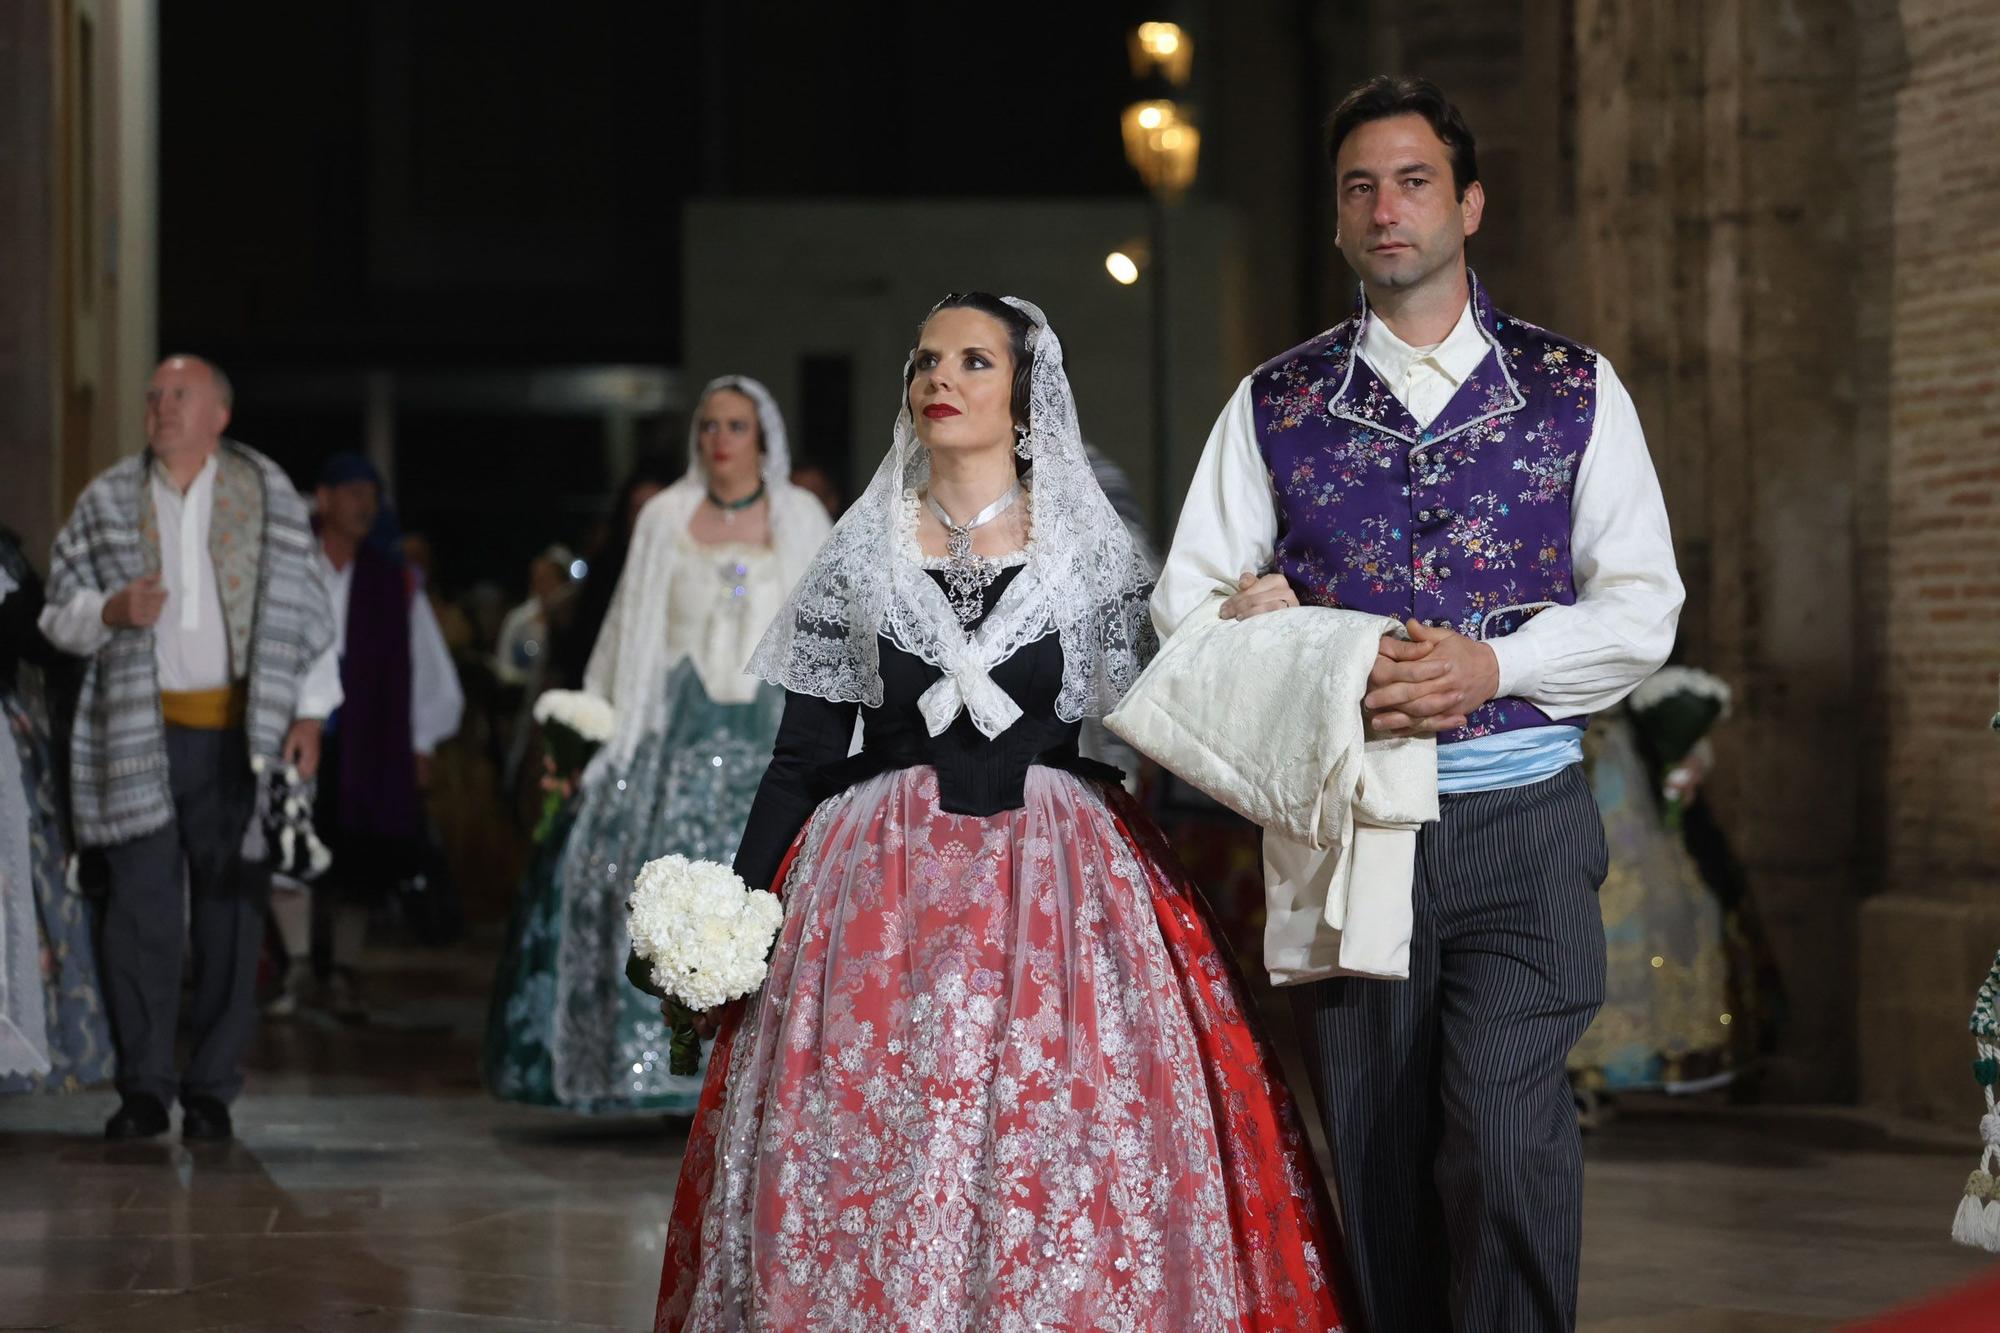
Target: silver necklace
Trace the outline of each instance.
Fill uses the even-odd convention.
[[[968,627],[984,615],[984,593],[997,578],[1001,569],[996,559],[975,555],[972,550],[972,533],[1012,507],[1023,491],[1017,480],[1005,494],[963,524],[955,523],[933,495],[926,494],[926,501],[946,530],[948,556],[943,571],[948,600],[957,619]]]

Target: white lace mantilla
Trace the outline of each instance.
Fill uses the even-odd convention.
[[[1030,542],[1011,561],[1023,567],[975,632],[966,634],[916,543],[914,504],[930,480],[930,453],[919,443],[903,391],[888,454],[861,498],[840,521],[751,659],[752,672],[792,692],[880,707],[882,699],[878,635],[945,672],[945,678],[921,701],[928,728],[936,735],[962,711],[990,738],[1018,719],[1019,709],[989,678],[992,668],[1050,632],[1060,634],[1065,670],[1055,712],[1066,722],[1108,713],[1136,677],[1156,644],[1146,606],[1154,572],[1101,490],[1085,453],[1059,341],[1041,311],[1028,301],[1006,297],[1034,325],[1028,344],[1033,363],[1027,436]]]
[[[778,581],[787,590],[807,567],[831,526],[819,499],[789,482],[790,457],[784,421],[765,386],[745,376],[726,376],[705,384],[690,422],[688,473],[646,504],[635,524],[630,553],[586,670],[585,688],[614,704],[618,731],[585,774],[587,786],[630,762],[642,738],[662,733],[672,721],[666,710],[668,672],[686,650],[669,629],[689,616],[688,608],[676,606],[676,572],[686,559],[709,560],[687,537],[688,526],[705,494],[706,483],[699,452],[699,403],[724,388],[746,395],[756,405],[763,446],[762,462]],[[724,701],[749,696],[720,683],[719,675],[741,673],[741,660],[721,672],[708,668]],[[760,612],[776,603],[759,593]]]

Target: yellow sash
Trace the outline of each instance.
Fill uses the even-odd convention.
[[[201,730],[223,730],[243,727],[247,711],[247,683],[239,682],[231,685],[208,690],[186,691],[161,691],[162,715],[168,725]]]

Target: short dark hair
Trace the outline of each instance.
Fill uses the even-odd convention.
[[[940,311],[957,308],[972,309],[995,318],[1008,330],[1013,361],[1012,415],[1016,427],[1030,426],[1033,358],[1028,344],[1034,325],[1029,317],[997,296],[981,291],[948,294],[926,314],[925,321]],[[906,393],[914,374],[914,366],[906,376]]]
[[[1450,152],[1455,196],[1462,200],[1468,187],[1478,180],[1475,139],[1463,116],[1435,83],[1416,75],[1377,75],[1351,90],[1337,106],[1326,124],[1325,151],[1329,166],[1337,171],[1337,155],[1346,138],[1363,124],[1407,114],[1421,115]]]

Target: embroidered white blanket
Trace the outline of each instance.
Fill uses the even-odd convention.
[[[1438,816],[1435,743],[1427,738],[1368,738],[1360,707],[1381,635],[1403,632],[1394,619],[1323,607],[1292,608],[1242,621],[1221,621],[1218,596],[1187,617],[1105,723],[1109,729],[1194,786],[1263,828],[1267,913],[1264,962],[1274,985],[1296,984],[1335,975],[1408,978],[1416,829]]]

